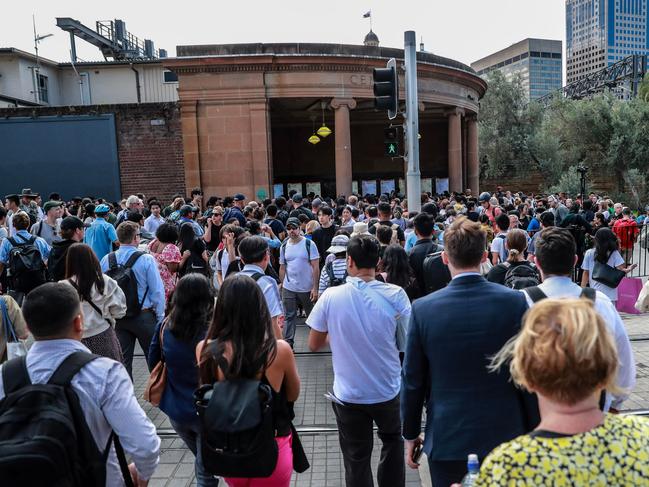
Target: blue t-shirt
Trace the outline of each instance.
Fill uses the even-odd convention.
[[[92,248],[99,260],[112,251],[112,242],[117,241],[117,235],[114,227],[103,218],[97,217],[95,221],[85,232],[84,242]]]

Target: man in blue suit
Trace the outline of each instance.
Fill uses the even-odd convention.
[[[511,338],[518,333],[523,315],[528,308],[524,294],[487,281],[480,274],[480,264],[487,260],[486,235],[479,224],[460,217],[445,231],[443,260],[450,270],[453,279],[447,287],[418,300],[413,304],[404,361],[401,406],[407,463],[412,469],[419,466],[413,460],[413,451],[423,440],[423,449],[428,458],[433,486],[447,487],[461,480],[467,469],[467,454],[477,453],[481,461],[495,446],[532,430],[538,423],[538,408],[535,398],[515,388],[507,370],[491,373],[487,368],[491,357]],[[420,439],[422,408],[425,403],[427,412],[427,421],[424,440]]]

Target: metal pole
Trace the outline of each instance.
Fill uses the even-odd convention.
[[[414,31],[406,31],[404,35],[404,53],[406,96],[406,110],[404,128],[404,134],[406,145],[406,153],[407,169],[406,178],[408,211],[421,212],[421,177],[419,164],[418,113],[417,72],[416,47],[416,35]]]

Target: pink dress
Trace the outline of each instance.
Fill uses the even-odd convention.
[[[169,263],[181,263],[181,254],[179,248],[174,244],[166,244],[161,253],[154,252],[153,248],[157,248],[159,242],[157,240],[153,240],[148,247],[149,252],[155,259],[157,263],[159,272],[165,289],[165,298],[168,302],[170,296],[174,290],[176,285],[177,279],[176,273],[172,274],[169,270],[166,264]]]

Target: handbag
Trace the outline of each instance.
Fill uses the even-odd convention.
[[[144,400],[157,407],[159,405],[166,386],[167,378],[167,370],[164,358],[163,345],[163,335],[165,324],[164,322],[160,330],[160,351],[161,357],[160,359],[151,372],[146,385],[143,396]]]
[[[612,288],[617,288],[626,274],[625,272],[618,269],[597,261],[595,261],[593,267],[592,276],[593,280]]]
[[[4,329],[4,335],[6,340],[7,356],[7,361],[17,357],[25,356],[27,353],[26,347],[23,341],[19,340],[15,333],[15,330],[12,322],[9,316],[8,309],[4,298],[0,297],[0,312],[2,316],[2,320]]]

